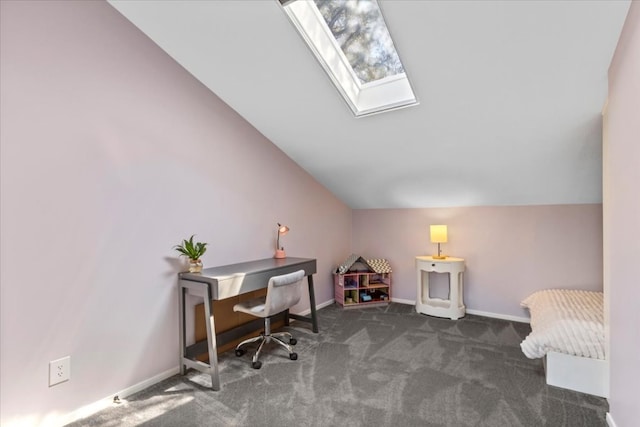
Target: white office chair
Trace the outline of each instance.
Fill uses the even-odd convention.
[[[242,347],[247,344],[259,341],[259,346],[252,360],[252,367],[260,370],[262,363],[258,359],[265,343],[273,341],[286,349],[291,360],[297,360],[297,355],[292,348],[297,342],[290,333],[286,332],[271,333],[270,317],[287,310],[299,302],[302,291],[302,283],[305,276],[304,270],[300,270],[293,273],[271,277],[268,283],[267,295],[237,304],[233,307],[233,311],[246,313],[253,316],[264,318],[265,330],[260,336],[245,340],[236,346],[235,351],[236,356],[241,356],[246,352]],[[288,344],[282,339],[288,338]]]

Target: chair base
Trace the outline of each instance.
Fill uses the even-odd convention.
[[[297,360],[297,353],[294,352],[292,346],[296,344],[297,340],[288,332],[268,333],[267,331],[259,336],[247,339],[238,344],[235,349],[235,354],[239,357],[245,354],[246,350],[241,347],[255,342],[259,342],[259,345],[255,353],[252,358],[252,367],[255,369],[260,369],[263,363],[258,360],[263,348],[266,343],[274,342],[287,350],[290,360]],[[287,339],[289,343],[288,344],[282,339]]]

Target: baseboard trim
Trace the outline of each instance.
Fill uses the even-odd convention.
[[[330,305],[334,304],[335,300],[333,299],[331,299],[323,303],[316,305],[316,310],[321,309]],[[310,314],[310,308],[307,312],[307,314]]]
[[[392,297],[391,300],[392,302],[409,305],[414,305],[415,307],[415,301],[402,299]]]
[[[483,311],[470,309],[466,309],[466,313],[480,316],[512,321],[524,323],[530,323],[530,319],[526,317],[515,316]],[[415,305],[417,301],[396,298],[392,298],[391,301],[393,302],[410,305]]]
[[[608,412],[606,414],[606,421],[608,426],[611,427],[617,427],[617,425],[613,419],[612,415]]]
[[[334,299],[330,299],[332,300],[329,300],[320,304],[316,304],[316,310],[318,310],[333,304],[335,300]],[[296,314],[304,316],[309,315],[311,312],[310,308],[298,313],[296,313]]]
[[[59,426],[63,426],[70,423],[75,422],[92,415],[115,404],[113,402],[115,395],[122,399],[149,387],[179,373],[180,369],[178,365],[159,374],[119,391],[114,393],[109,396],[92,403],[84,406],[74,411],[59,418],[55,424]]]
[[[530,323],[530,319],[526,317],[507,315],[489,312],[470,309],[466,309],[466,313],[480,316],[500,319],[504,320],[508,320],[523,323]]]

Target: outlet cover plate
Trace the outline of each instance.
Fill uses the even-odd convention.
[[[49,385],[50,387],[55,385],[70,380],[70,355],[62,358],[49,362]]]

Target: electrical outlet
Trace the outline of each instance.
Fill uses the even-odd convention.
[[[55,385],[70,380],[70,355],[62,358],[49,362],[49,385],[50,387]]]

